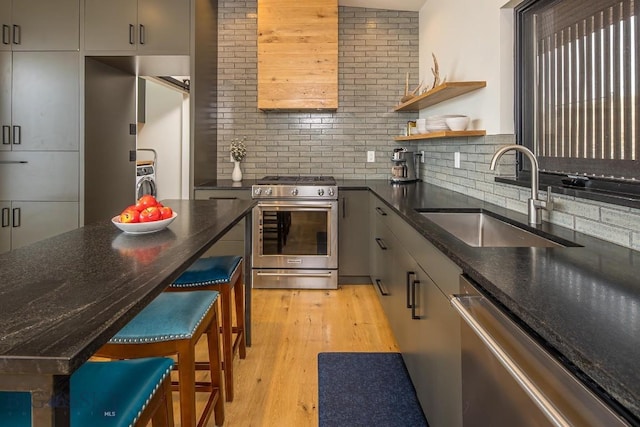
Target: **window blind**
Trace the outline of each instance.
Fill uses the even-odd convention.
[[[520,44],[520,102],[521,112],[519,128],[522,144],[534,149],[542,171],[599,176],[622,179],[640,179],[640,108],[638,94],[640,79],[638,63],[640,56],[638,21],[640,0],[579,0],[541,1],[530,2],[521,15]]]

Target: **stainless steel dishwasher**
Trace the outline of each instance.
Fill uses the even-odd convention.
[[[461,275],[461,295],[452,296],[451,303],[465,322],[461,322],[463,426],[624,426],[629,425],[583,384],[519,326],[488,299],[482,295],[470,280]]]

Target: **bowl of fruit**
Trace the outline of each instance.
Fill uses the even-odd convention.
[[[144,195],[133,205],[127,207],[118,215],[112,218],[112,223],[118,228],[128,234],[145,234],[157,232],[164,229],[176,219],[177,213],[173,211],[169,206],[164,206],[151,195]]]

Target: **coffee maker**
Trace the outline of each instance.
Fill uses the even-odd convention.
[[[416,153],[407,151],[406,148],[396,148],[393,150],[390,182],[395,183],[406,183],[418,181],[416,162]]]

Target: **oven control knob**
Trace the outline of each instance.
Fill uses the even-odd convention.
[[[262,189],[260,188],[255,188],[254,193],[256,195],[260,195],[262,191]]]
[[[298,194],[298,190],[297,188],[293,188],[291,191],[291,195],[293,196],[297,196]]]
[[[265,195],[269,196],[270,195],[272,194],[272,188],[270,187],[265,190]]]
[[[329,197],[330,196],[334,196],[334,190],[331,186],[328,190]]]
[[[319,196],[323,196],[324,194],[324,189],[321,188],[317,190],[319,191],[317,192]]]

